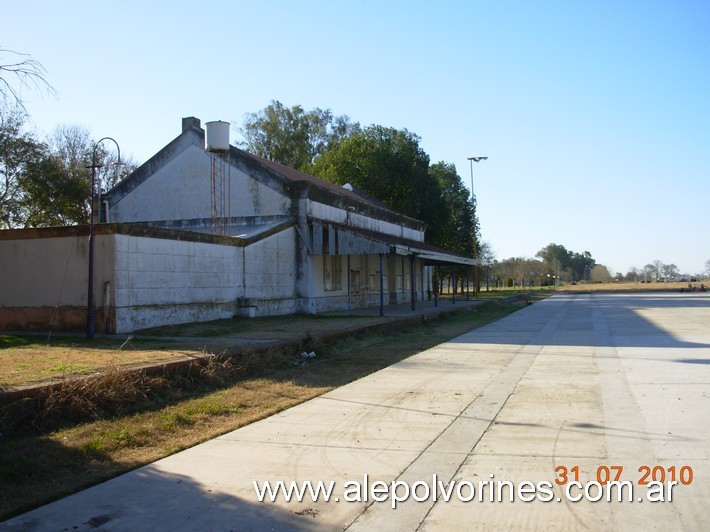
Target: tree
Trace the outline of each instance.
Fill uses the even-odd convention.
[[[707,260],[705,264],[705,272],[708,277],[710,277],[710,260]]]
[[[558,275],[570,266],[571,252],[566,249],[565,246],[551,243],[537,253],[536,256],[542,259],[549,272],[553,274]]]
[[[427,241],[438,244],[443,241],[443,230],[447,217],[447,208],[438,183],[429,171],[429,158],[419,145],[419,137],[409,131],[373,125],[344,139],[332,146],[315,160],[313,171],[314,175],[336,184],[343,185],[347,183],[378,199],[389,207],[406,215],[428,223]]]
[[[61,125],[56,128],[48,138],[47,143],[51,154],[57,161],[63,173],[65,187],[64,193],[75,206],[74,210],[68,208],[65,212],[68,216],[66,224],[77,223],[88,223],[90,210],[91,168],[96,148],[96,193],[99,197],[114,186],[137,167],[130,157],[123,157],[119,165],[117,154],[107,148],[113,147],[110,143],[106,147],[103,143],[96,146],[87,129],[76,125]]]
[[[678,278],[680,276],[680,272],[678,268],[675,264],[662,264],[661,269],[661,273],[665,281],[671,281]]]
[[[53,94],[54,90],[45,77],[46,72],[42,64],[27,55],[10,50],[0,48],[0,96],[5,104],[20,106],[22,112],[26,111],[22,102],[21,91],[22,87],[33,87],[38,90],[44,89]]]
[[[573,280],[588,280],[591,272],[596,262],[592,257],[590,252],[586,251],[582,253],[573,252],[560,245],[554,244],[550,244],[539,251],[536,256],[542,259],[549,273],[556,275],[566,274],[565,278]]]
[[[65,126],[57,128],[47,142],[42,142],[23,130],[26,114],[18,105],[11,109],[0,107],[0,228],[34,227],[54,225],[70,225],[88,222],[90,209],[91,163],[94,144],[87,131],[76,126]],[[97,191],[112,186],[120,176],[113,170],[115,155],[98,146],[96,162],[102,165],[97,174]],[[136,166],[131,162],[121,168],[121,175],[125,175]]]
[[[347,115],[335,116],[331,111],[317,108],[307,112],[299,105],[288,108],[278,101],[272,101],[270,105],[258,112],[248,114],[240,131],[246,140],[244,144],[247,150],[256,155],[302,171],[309,171],[315,159],[331,146],[360,130],[358,123],[352,123]]]
[[[632,267],[623,278],[623,280],[628,281],[638,282],[643,273],[643,271],[635,267]]]
[[[0,109],[0,228],[22,227],[24,223],[23,205],[25,194],[22,187],[22,179],[29,172],[31,167],[35,168],[44,154],[43,147],[29,134],[23,131],[26,114],[19,105],[12,106],[2,105]]]
[[[589,280],[591,272],[594,267],[596,262],[592,257],[590,252],[586,251],[580,254],[575,252],[571,254],[569,268],[572,274],[572,278],[575,280]]]
[[[455,165],[441,161],[429,167],[429,174],[438,184],[445,207],[446,216],[437,231],[438,235],[437,245],[465,256],[473,256],[474,226],[477,232],[476,239],[478,243],[477,256],[481,258],[482,245],[478,226],[475,222],[475,210],[468,191],[457,173]]]
[[[611,281],[612,277],[606,266],[599,264],[595,264],[591,270],[590,279],[593,283],[606,283]]]
[[[660,260],[656,260],[644,266],[643,270],[645,279],[648,282],[653,281],[657,281],[661,279],[661,271],[663,264]]]
[[[486,290],[490,290],[490,281],[492,269],[496,262],[495,258],[495,254],[489,242],[484,241],[479,243],[477,257],[479,261],[479,265],[483,278],[485,278]]]
[[[542,261],[518,257],[513,257],[500,262],[493,263],[493,275],[502,281],[503,286],[512,287],[525,287],[528,282],[530,286],[541,286],[548,282],[546,265]]]

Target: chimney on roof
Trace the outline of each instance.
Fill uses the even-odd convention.
[[[200,129],[201,125],[199,119],[194,117],[186,117],[182,119],[182,132],[184,133],[190,129],[194,127],[195,128]]]

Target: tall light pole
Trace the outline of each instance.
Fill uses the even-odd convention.
[[[468,157],[471,169],[471,195],[474,208],[473,227],[473,247],[474,269],[474,295],[476,299],[478,296],[478,265],[476,261],[477,259],[477,235],[476,212],[476,204],[474,191],[473,168],[473,162],[477,163],[488,159],[488,156],[478,156],[476,157]]]
[[[118,164],[120,164],[120,148],[116,140],[110,137],[104,137],[95,143],[92,154],[92,163],[89,167],[92,171],[90,203],[89,238],[89,247],[88,251],[89,257],[88,275],[87,318],[86,335],[87,339],[93,339],[95,331],[94,302],[94,220],[96,169],[102,167],[102,164],[97,164],[96,159],[97,149],[100,143],[106,140],[110,140],[116,145],[118,152]]]

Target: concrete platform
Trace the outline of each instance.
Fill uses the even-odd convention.
[[[557,295],[291,409],[1,524],[0,530],[363,530],[526,530],[645,529],[705,530],[706,505],[710,492],[710,294]],[[572,481],[577,470],[581,485],[612,471],[633,485],[632,501],[572,501],[555,481],[557,467],[565,467]],[[259,502],[253,482],[335,482],[331,498],[287,502],[281,493],[275,502]],[[676,479],[671,502],[649,502],[645,486],[640,486],[645,470],[665,480]],[[393,498],[373,503],[377,481],[391,488],[394,481],[401,496],[408,485],[422,502],[410,498],[393,509]],[[549,501],[542,488],[531,495],[520,488],[526,480],[536,486],[550,483]],[[355,501],[355,482],[368,486],[368,500]],[[441,490],[432,492],[438,481],[442,489],[453,486],[448,503]],[[504,501],[488,500],[498,487]],[[515,492],[514,502],[508,502],[509,484]],[[570,495],[584,494],[583,489],[573,489]]]

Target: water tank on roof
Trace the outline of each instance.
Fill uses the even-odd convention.
[[[230,123],[222,121],[212,121],[205,124],[206,129],[205,146],[206,151],[211,152],[224,152],[229,151],[229,137]]]

